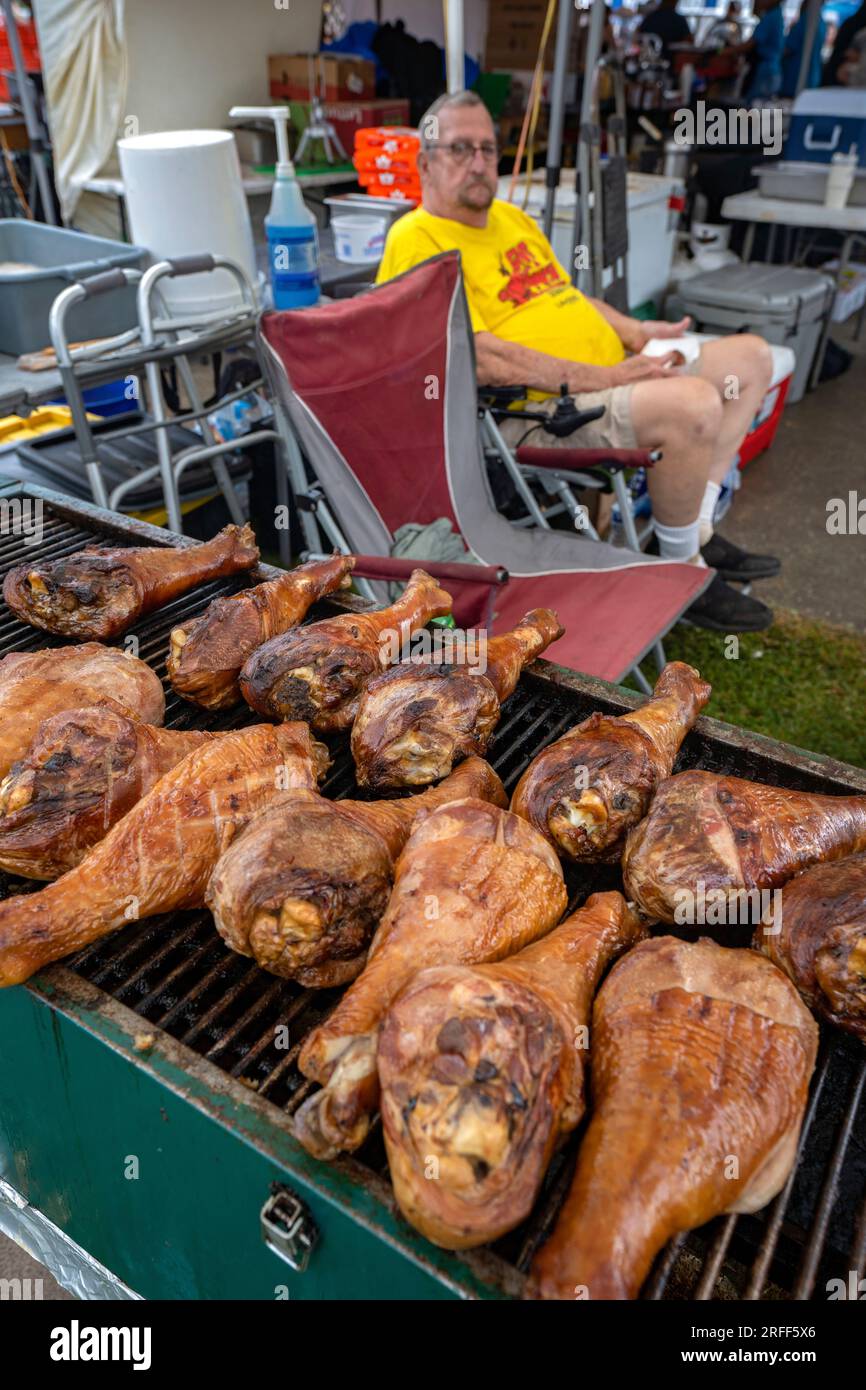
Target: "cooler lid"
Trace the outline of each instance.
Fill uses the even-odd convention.
[[[792,117],[809,116],[827,116],[866,120],[866,88],[842,88],[838,86],[804,90],[796,97],[791,110]]]
[[[785,314],[796,299],[805,304],[827,296],[828,279],[818,271],[759,263],[740,263],[726,266],[692,277],[683,283],[680,293],[684,299],[696,303],[724,308],[744,309],[772,314]]]

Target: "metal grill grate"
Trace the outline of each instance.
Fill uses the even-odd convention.
[[[781,1195],[757,1216],[727,1216],[672,1242],[659,1258],[642,1294],[645,1298],[826,1298],[826,1280],[863,1276],[866,1265],[866,1053],[853,1039],[825,1030],[796,1167]],[[305,1035],[332,1009],[340,991],[312,991],[272,977],[225,947],[205,911],[152,918],[91,946],[67,962],[72,970],[290,1115],[312,1089],[295,1063]],[[621,706],[534,675],[526,676],[505,707],[488,755],[509,791],[536,752],[596,708],[621,713]],[[843,792],[847,783],[755,749],[733,746],[696,731],[685,742],[677,769],[698,766],[811,791]],[[523,1273],[551,1227],[568,1188],[580,1131],[553,1162],[530,1220],[496,1244],[491,1269],[501,1262]],[[169,629],[184,618],[197,613],[217,594],[235,592],[242,580],[205,585],[133,627],[141,655],[164,680]],[[81,526],[46,508],[39,560],[69,553],[106,532],[82,513]],[[168,727],[230,728],[253,721],[245,708],[214,717],[185,704],[166,683]],[[62,643],[4,613],[0,614],[0,655]],[[617,867],[601,866],[567,871],[572,909],[598,889],[620,886]],[[359,796],[345,740],[333,745],[334,762],[323,790],[332,797]],[[369,1170],[388,1176],[379,1124],[356,1157]],[[0,575],[33,552],[19,536],[0,535]],[[121,521],[110,536],[111,543],[142,543]],[[294,1045],[288,1050],[276,1047],[276,1028],[287,1023]],[[2,893],[39,887],[0,875]],[[77,516],[76,505],[62,508]]]

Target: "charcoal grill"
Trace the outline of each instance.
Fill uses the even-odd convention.
[[[224,946],[206,912],[176,913],[135,924],[0,997],[0,1196],[20,1204],[85,1251],[139,1296],[182,1298],[370,1298],[518,1298],[531,1257],[550,1229],[569,1184],[579,1133],[555,1160],[530,1219],[494,1246],[459,1256],[436,1250],[404,1223],[393,1202],[379,1123],[358,1153],[330,1165],[312,1160],[290,1136],[291,1117],[312,1087],[296,1068],[302,1039],[333,1005],[340,991],[314,992],[270,976]],[[659,1258],[643,1291],[644,1299],[827,1299],[827,1280],[863,1278],[866,1247],[866,1053],[853,1039],[824,1029],[797,1166],[781,1195],[757,1216],[721,1218],[672,1242]],[[539,661],[506,704],[489,755],[509,791],[538,750],[594,709],[622,714],[641,699],[627,690]],[[866,792],[866,772],[702,717],[681,750],[678,768],[698,766],[818,793]],[[118,544],[194,542],[30,485],[8,485],[0,497],[42,502],[44,530],[39,559],[67,554],[98,537]],[[139,654],[164,678],[169,629],[221,593],[235,592],[245,579],[208,584],[138,623]],[[213,717],[184,704],[167,686],[168,727],[233,727],[252,720],[246,709]],[[0,618],[0,654],[61,643],[5,615]],[[617,886],[617,869],[569,869],[571,907],[599,888]],[[358,795],[346,743],[337,743],[325,791],[330,796]],[[34,553],[21,536],[1,534],[0,573]],[[344,598],[314,610],[313,617],[359,602]],[[4,880],[1,892],[31,890],[22,880]],[[263,566],[252,581],[276,573]]]

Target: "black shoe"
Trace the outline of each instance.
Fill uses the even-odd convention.
[[[781,568],[781,561],[774,556],[750,554],[720,534],[714,533],[709,542],[701,548],[701,554],[706,564],[725,579],[746,583],[755,580],[773,577],[778,574]]]
[[[763,630],[771,626],[774,616],[772,610],[761,602],[734,589],[717,573],[705,590],[690,606],[685,612],[682,620],[697,627],[730,634]]]

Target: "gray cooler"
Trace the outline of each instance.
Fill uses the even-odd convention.
[[[753,262],[722,267],[685,281],[666,302],[666,314],[674,320],[685,314],[691,315],[699,331],[724,335],[736,332],[755,332],[771,343],[791,347],[796,357],[796,366],[788,398],[789,403],[799,402],[805,391],[824,319],[833,301],[835,287],[827,276],[817,271]]]

